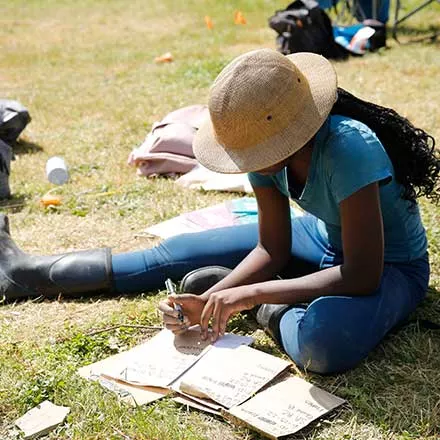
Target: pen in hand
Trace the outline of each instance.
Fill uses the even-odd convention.
[[[168,295],[171,295],[176,293],[175,285],[172,281],[172,280],[168,278],[165,282],[165,284],[167,291]],[[178,313],[178,317],[179,321],[183,323],[184,321],[184,317],[183,313],[182,308],[179,304],[174,303],[174,308]]]

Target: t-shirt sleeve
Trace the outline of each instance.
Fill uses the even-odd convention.
[[[248,172],[248,177],[249,181],[253,187],[269,187],[276,186],[274,181],[271,176],[268,176],[260,174],[256,172],[250,172],[249,174]]]
[[[327,156],[327,172],[329,177],[331,190],[338,204],[362,188],[372,183],[377,182],[384,184],[389,182],[393,175],[393,168],[390,160],[384,148],[372,131],[350,127],[346,127],[339,133],[332,137],[326,150]]]
[[[285,169],[284,169],[274,175],[264,175],[257,172],[252,172],[248,173],[248,178],[250,182],[253,187],[274,187],[278,189],[281,193],[290,198],[289,192],[287,187],[287,183]]]

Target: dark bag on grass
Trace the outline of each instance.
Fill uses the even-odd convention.
[[[324,10],[320,8],[317,2],[313,0],[296,0],[288,5],[286,9],[277,11],[269,20],[269,26],[278,33],[277,39],[277,50],[283,54],[286,55],[298,52],[311,52],[320,54],[327,58],[338,59],[345,59],[348,53],[340,46],[335,43],[333,35],[331,20]]]
[[[0,139],[12,146],[20,134],[31,120],[28,110],[23,105],[16,101],[10,100],[4,100],[0,99]]]

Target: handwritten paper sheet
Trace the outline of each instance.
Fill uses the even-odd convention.
[[[148,386],[166,388],[191,367],[212,347],[209,339],[202,341],[199,327],[194,327],[183,334],[176,336],[168,330],[163,330],[136,350],[131,351],[129,356],[124,357],[115,365],[108,369],[104,369],[101,374],[128,383],[143,386]],[[234,347],[244,343],[252,343],[252,338],[228,334],[218,341],[219,346]]]
[[[157,400],[169,394],[170,390],[164,388],[146,387],[140,387],[124,383],[110,377],[106,377],[102,375],[103,371],[118,368],[127,356],[132,355],[141,349],[144,344],[140,344],[131,350],[114,355],[90,365],[86,365],[78,370],[78,374],[82,377],[89,380],[96,381],[102,386],[108,390],[117,394],[119,400],[132,406],[141,406]]]
[[[181,392],[200,398],[208,398],[227,408],[237,405],[249,398],[279,374],[288,368],[290,363],[284,360],[246,346],[241,346],[235,349],[213,348],[204,356],[202,360],[181,377],[179,388]]]
[[[144,386],[150,386],[166,388],[172,382],[194,364],[206,348],[210,346],[210,340],[202,341],[200,337],[200,331],[197,329],[192,329],[181,335],[176,336],[171,332],[167,330],[163,330],[142,346],[142,348],[131,353],[126,357],[116,366],[108,370],[103,371],[104,375],[110,377],[129,383]]]
[[[290,376],[288,378],[262,391],[252,398],[241,405],[233,407],[226,413],[243,422],[273,439],[292,434],[303,428],[313,421],[342,404],[344,400],[325,391],[298,377]]]
[[[203,351],[211,347],[207,341],[200,345],[199,327],[197,326],[190,330],[186,336],[175,337],[171,332],[164,330],[148,341],[137,346],[130,350],[120,353],[79,369],[78,373],[86,379],[97,381],[105,388],[117,394],[120,400],[135,406],[147,404],[159,399],[170,393],[169,386],[145,386],[120,380],[120,373],[129,369],[131,377],[141,382],[158,383],[167,383],[172,378],[170,382],[177,383],[182,371],[201,358]],[[212,346],[225,349],[252,344],[253,337],[230,334],[226,334]],[[217,410],[221,407],[216,404],[211,409]],[[149,368],[152,364],[153,368],[149,374]]]

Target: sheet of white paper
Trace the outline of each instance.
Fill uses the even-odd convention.
[[[243,345],[243,346],[247,346],[252,344],[255,340],[250,336],[245,336],[226,333],[213,344],[214,347],[219,348],[229,348],[233,349]]]
[[[246,346],[241,346],[233,349],[221,348],[213,348],[204,356],[202,360],[191,368],[180,380],[180,390],[196,397],[207,397],[227,408],[237,405],[249,398],[280,373],[289,367],[290,363],[284,360]]]
[[[226,412],[272,438],[276,439],[283,436],[290,435],[298,431],[316,419],[342,404],[344,400],[325,391],[298,377],[291,376],[286,379],[269,387],[241,405],[232,408]]]

